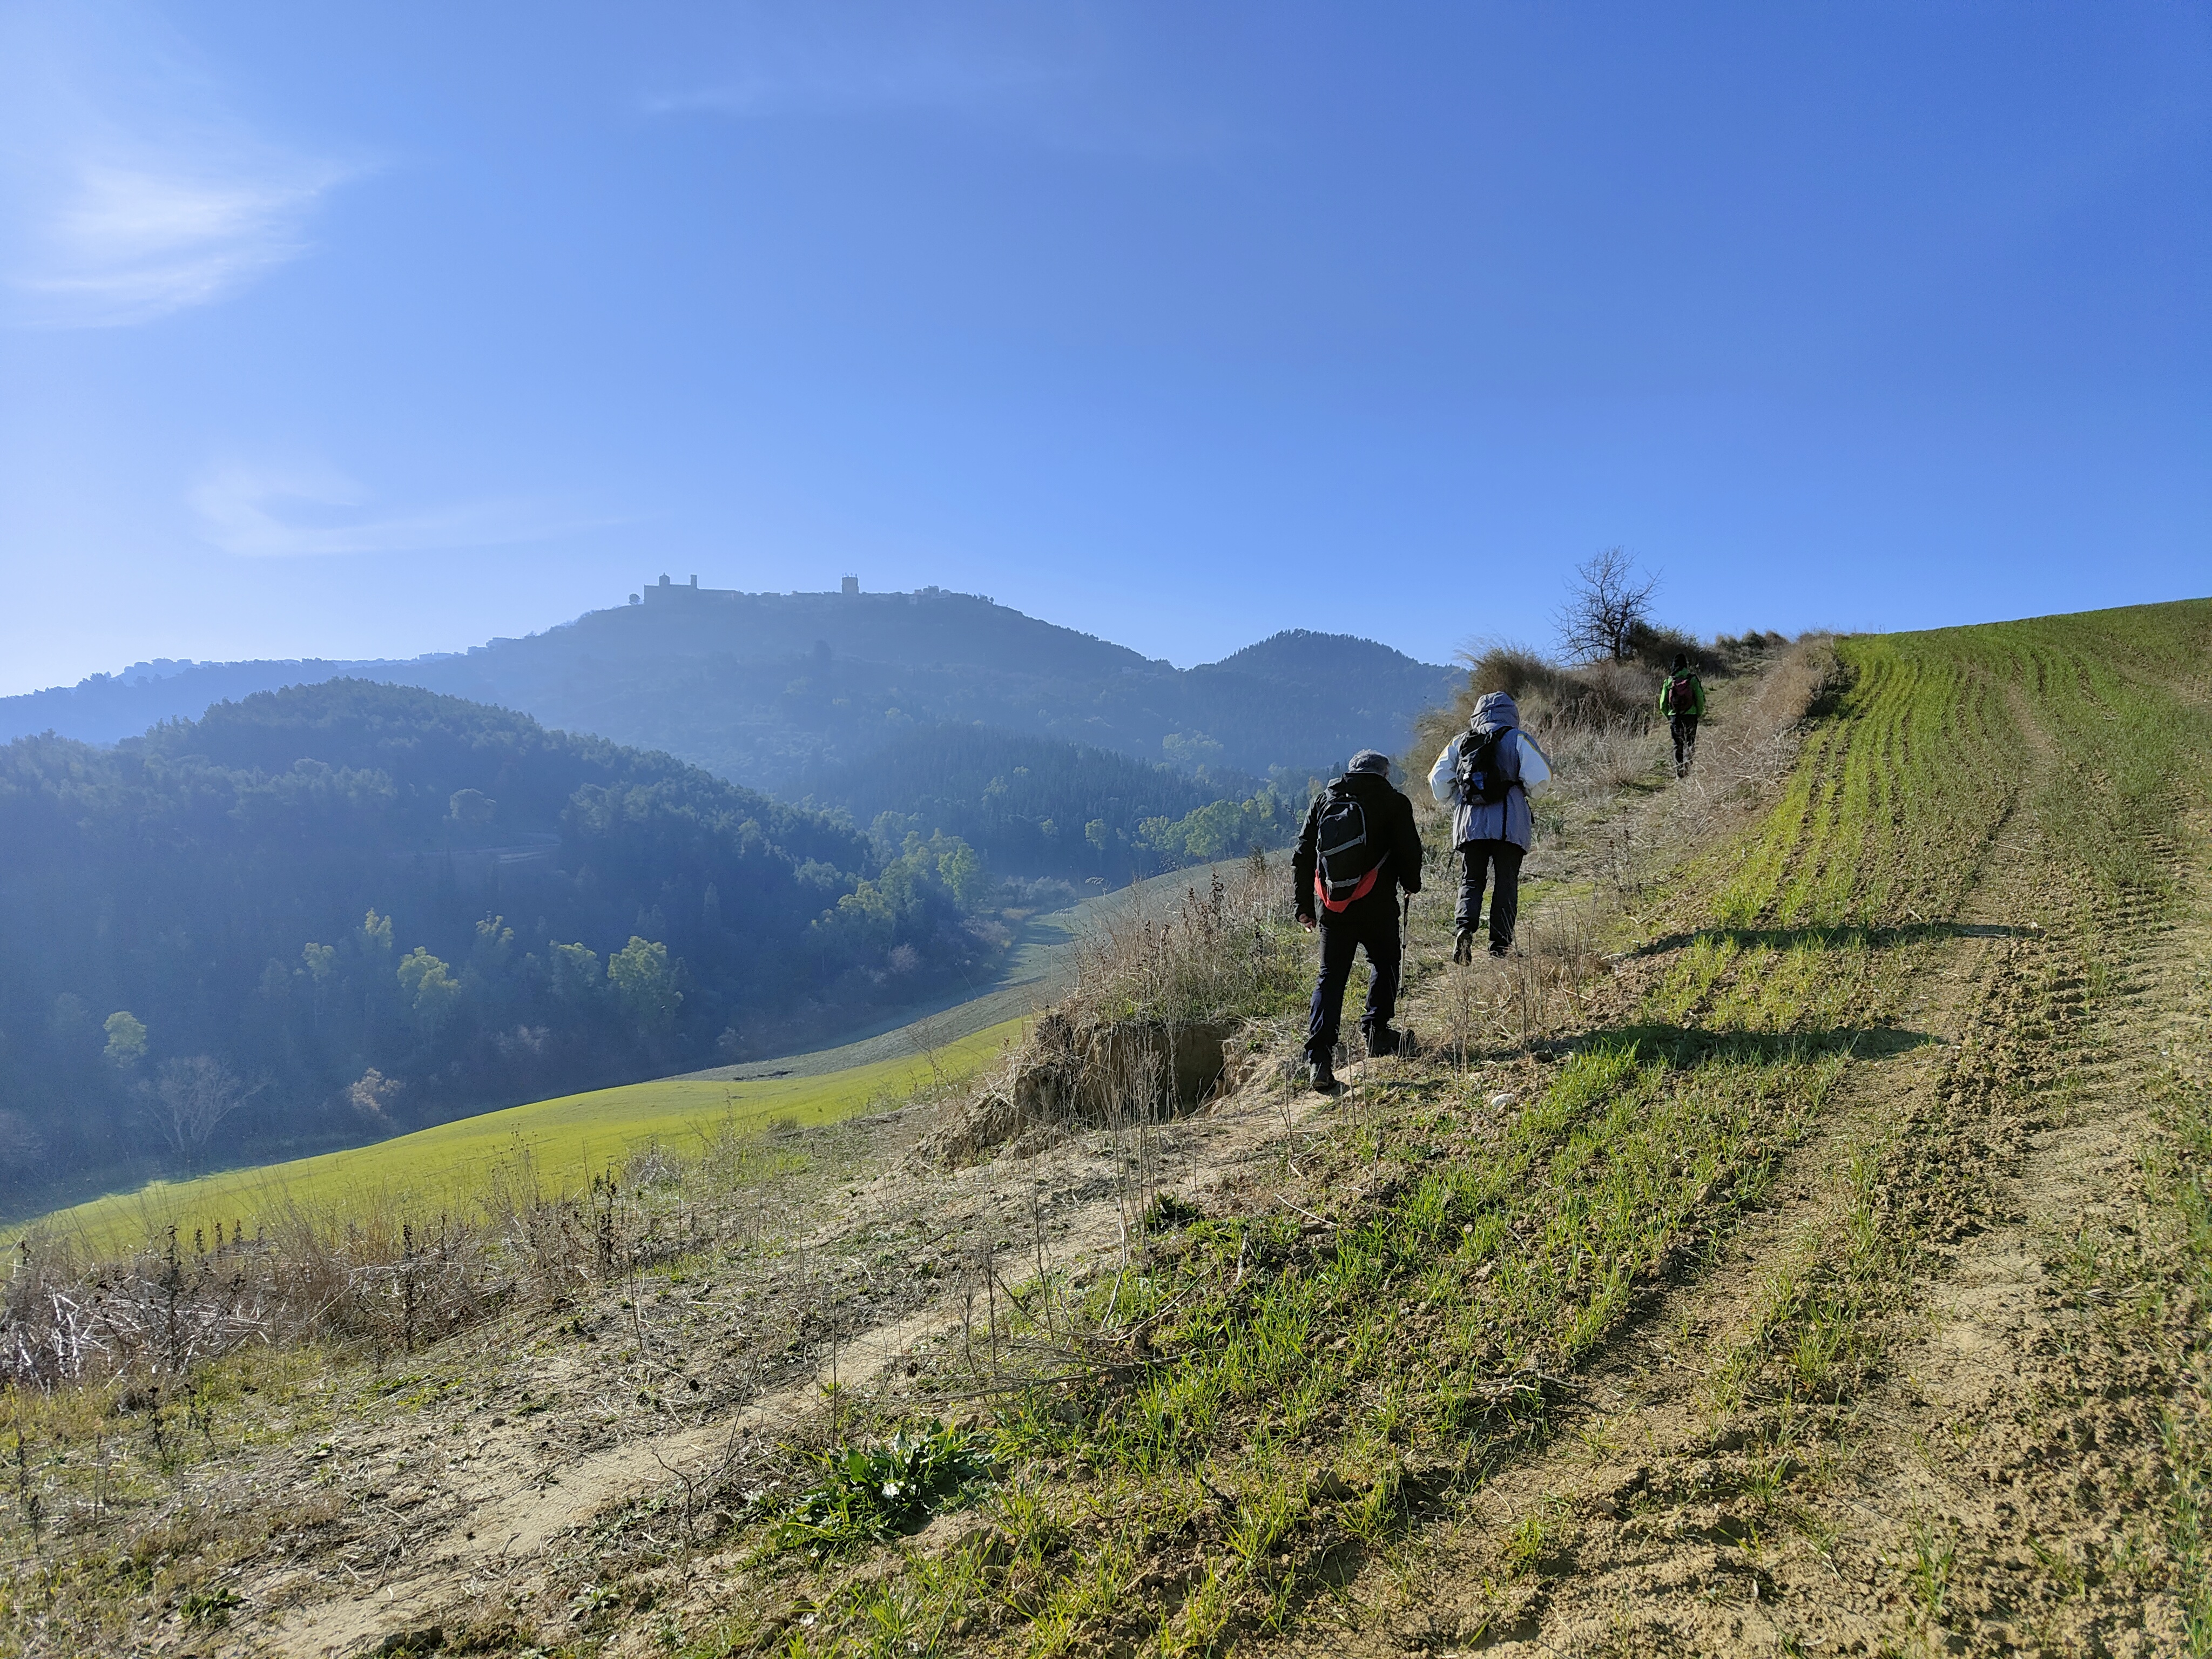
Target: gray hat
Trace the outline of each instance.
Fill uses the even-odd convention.
[[[1390,768],[1389,757],[1370,748],[1359,751],[1352,757],[1347,769],[1350,773],[1372,773],[1388,776]]]

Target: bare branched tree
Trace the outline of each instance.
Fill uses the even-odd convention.
[[[1577,566],[1568,601],[1556,617],[1562,648],[1573,659],[1625,660],[1631,655],[1632,634],[1651,622],[1650,601],[1659,585],[1658,575],[1640,574],[1624,548],[1615,547],[1601,552]]]
[[[265,1080],[248,1088],[222,1062],[204,1054],[165,1061],[161,1068],[149,1116],[182,1165],[194,1167],[219,1125],[266,1085]]]

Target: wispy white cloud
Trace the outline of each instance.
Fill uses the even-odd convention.
[[[224,298],[306,251],[310,215],[331,188],[364,168],[289,150],[249,130],[193,55],[153,17],[129,6],[21,4],[0,11],[0,270],[9,322],[33,327],[110,327],[138,324]]]
[[[9,272],[21,321],[59,326],[113,326],[147,322],[176,311],[225,298],[266,270],[305,252],[304,220],[331,176],[292,177],[236,170],[185,173],[111,155],[82,157],[27,241],[31,256]]]
[[[1218,152],[1236,142],[1218,114],[1191,108],[1128,73],[1112,13],[1073,6],[986,5],[955,9],[883,9],[857,28],[848,14],[805,11],[781,15],[771,23],[751,18],[720,42],[726,66],[703,65],[692,86],[647,97],[642,106],[652,116],[703,114],[743,120],[913,117],[962,120],[1018,132],[1032,141],[1071,149],[1165,156]]]
[[[656,114],[700,112],[758,118],[797,114],[836,115],[883,112],[946,112],[1001,106],[1032,97],[1060,77],[1036,65],[1011,61],[977,62],[930,52],[895,60],[828,64],[801,60],[775,70],[752,69],[692,90],[661,94],[646,100],[647,112]]]
[[[380,511],[371,493],[337,470],[320,465],[283,468],[228,463],[212,470],[189,489],[186,498],[205,541],[235,556],[259,557],[291,557],[487,548],[552,540],[617,523],[617,519],[568,509],[557,504],[510,498],[487,498],[403,512]]]

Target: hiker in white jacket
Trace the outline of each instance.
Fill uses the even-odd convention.
[[[1437,758],[1429,776],[1435,800],[1453,807],[1453,844],[1461,860],[1461,888],[1455,918],[1455,963],[1468,963],[1480,921],[1484,888],[1494,874],[1487,949],[1492,956],[1504,956],[1512,945],[1516,918],[1520,867],[1532,839],[1533,817],[1528,796],[1550,781],[1551,768],[1534,740],[1520,729],[1517,708],[1510,695],[1493,691],[1479,699],[1467,732],[1454,738]]]

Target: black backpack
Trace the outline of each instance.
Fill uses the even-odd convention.
[[[1488,733],[1481,742],[1471,745],[1463,738],[1455,772],[1460,802],[1466,805],[1494,805],[1505,799],[1508,793],[1518,780],[1503,775],[1499,753],[1502,739],[1512,727],[1498,727]]]
[[[1669,714],[1686,714],[1694,711],[1696,705],[1695,682],[1691,673],[1684,672],[1672,676],[1668,684],[1665,695],[1665,708]]]
[[[1324,908],[1339,912],[1372,889],[1386,851],[1370,838],[1365,807],[1355,794],[1340,786],[1332,786],[1323,797],[1316,827],[1316,891]]]

